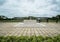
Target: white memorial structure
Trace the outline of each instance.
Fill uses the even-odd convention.
[[[24,20],[24,23],[27,24],[34,24],[38,22],[35,20]]]
[[[24,28],[40,28],[41,26],[45,26],[40,23],[36,23],[38,22],[35,20],[24,20],[24,22],[20,23],[19,22],[16,26],[15,24],[15,27]]]

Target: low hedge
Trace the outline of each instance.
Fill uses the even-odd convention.
[[[21,37],[13,36],[9,36],[3,37],[5,36],[0,36],[0,42],[60,42],[60,35],[52,37],[48,37],[38,36],[29,36],[31,37],[27,36],[19,36]]]

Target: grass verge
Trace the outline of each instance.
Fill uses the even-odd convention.
[[[48,37],[38,36],[29,36],[31,37],[27,36],[19,36],[21,37],[13,36],[9,36],[3,37],[5,36],[0,36],[0,42],[60,42],[60,35],[52,37]]]

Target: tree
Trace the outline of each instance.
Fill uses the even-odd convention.
[[[7,17],[5,16],[0,16],[0,20],[7,19]]]
[[[60,19],[60,15],[57,15],[56,18],[56,22],[57,24]]]

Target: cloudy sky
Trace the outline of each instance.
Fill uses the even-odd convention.
[[[49,17],[54,16],[58,14],[60,14],[60,0],[0,0],[0,15],[4,15],[8,17],[15,17],[19,16],[17,17],[28,16],[44,16],[45,18],[45,16]]]

